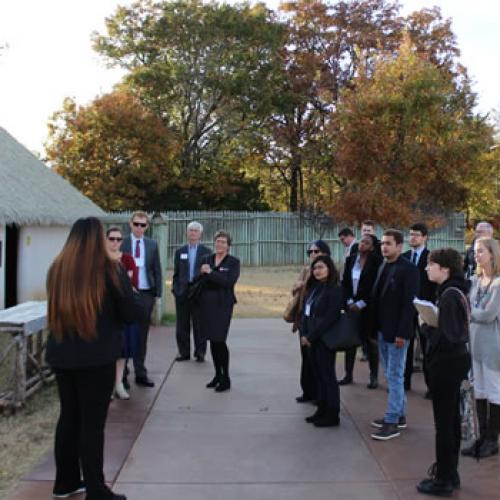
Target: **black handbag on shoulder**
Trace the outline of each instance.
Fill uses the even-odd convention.
[[[358,346],[362,344],[360,322],[360,313],[351,311],[347,312],[342,311],[340,318],[321,336],[321,340],[331,351],[344,351]]]

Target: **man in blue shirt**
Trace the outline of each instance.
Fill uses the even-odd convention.
[[[189,284],[193,282],[199,274],[203,256],[213,253],[210,249],[200,243],[203,228],[200,223],[193,221],[187,226],[187,237],[188,243],[177,250],[174,259],[174,272],[172,286],[172,292],[175,296],[176,310],[176,336],[178,351],[177,361],[185,361],[190,359],[190,333],[192,325],[195,348],[194,356],[199,363],[204,361],[206,350],[206,340],[201,339],[199,333],[197,307],[188,297]]]

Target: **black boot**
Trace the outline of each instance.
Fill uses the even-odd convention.
[[[479,452],[480,447],[485,439],[486,435],[488,420],[488,404],[486,399],[476,399],[476,408],[478,420],[479,428],[479,438],[476,440],[469,446],[461,450],[461,454],[464,456],[468,456],[477,457]]]
[[[346,373],[345,375],[338,383],[339,386],[348,385],[352,384],[353,382],[353,378],[352,374],[350,374]]]
[[[217,375],[215,375],[213,379],[208,383],[206,385],[207,388],[215,388],[219,382],[219,378],[221,378]]]
[[[328,409],[325,414],[314,421],[313,423],[315,427],[331,427],[338,426],[340,423],[338,412],[334,411],[335,410]]]
[[[416,488],[421,493],[436,496],[451,496],[453,492],[452,482],[449,480],[446,481],[435,478],[431,479],[425,479],[418,484]]]
[[[319,402],[318,405],[316,412],[312,415],[308,417],[305,418],[305,421],[309,423],[313,423],[317,421],[318,419],[323,417],[326,413],[327,407],[326,409],[326,405],[322,402]]]
[[[500,406],[495,404],[489,403],[489,415],[485,437],[479,449],[479,458],[484,458],[499,454],[498,438],[500,429]]]
[[[229,376],[223,376],[218,383],[215,388],[215,392],[223,392],[229,390],[231,386],[231,382]]]

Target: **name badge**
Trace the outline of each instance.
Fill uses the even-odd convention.
[[[311,312],[311,304],[307,304],[306,302],[305,307],[304,313],[306,317],[309,317]]]
[[[228,268],[221,267],[220,266],[219,271],[223,272],[228,271],[230,270]]]
[[[183,253],[180,255],[180,259],[182,260],[186,260],[188,259],[188,255],[187,253]]]

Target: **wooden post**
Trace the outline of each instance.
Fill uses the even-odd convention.
[[[16,338],[17,345],[16,348],[15,371],[15,385],[13,401],[14,403],[14,407],[17,408],[23,405],[26,398],[26,376],[27,354],[27,340],[24,334],[20,333]]]

